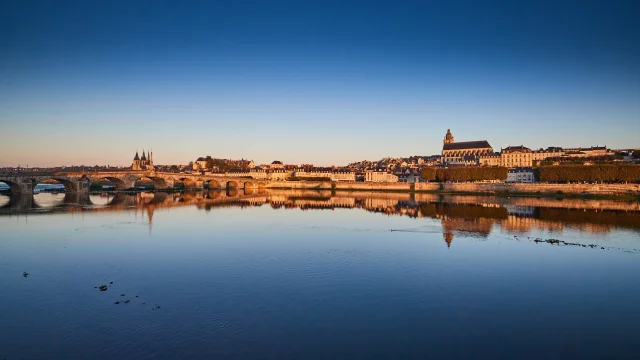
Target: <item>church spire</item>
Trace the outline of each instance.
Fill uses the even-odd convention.
[[[137,150],[135,156],[133,160],[140,160],[138,153],[138,152]]]
[[[144,149],[143,150],[141,160],[144,161],[146,161],[147,160]]]

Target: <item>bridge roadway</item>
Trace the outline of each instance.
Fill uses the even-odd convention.
[[[207,184],[210,189],[255,189],[264,188],[270,181],[266,179],[257,179],[212,175],[177,173],[170,173],[150,171],[116,171],[112,172],[60,172],[43,174],[41,173],[0,174],[0,182],[6,183],[10,188],[12,193],[32,194],[35,186],[39,183],[49,180],[54,180],[64,185],[66,193],[88,192],[92,182],[107,181],[114,185],[116,190],[125,190],[134,188],[136,181],[143,179],[149,179],[153,184],[155,190],[172,188],[179,184],[183,184],[186,189],[203,189]]]

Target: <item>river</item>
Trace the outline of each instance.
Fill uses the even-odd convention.
[[[484,358],[503,359],[596,359],[635,358],[638,354],[640,313],[636,310],[640,300],[640,204],[602,200],[507,198],[391,193],[361,193],[270,190],[266,191],[230,191],[203,193],[157,193],[72,195],[42,193],[32,196],[0,196],[0,359],[288,359],[373,359],[377,358],[454,359]]]

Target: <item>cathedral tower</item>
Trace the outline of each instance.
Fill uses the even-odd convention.
[[[451,129],[448,129],[444,139],[444,144],[449,144],[454,143],[454,138],[451,133],[450,130]]]

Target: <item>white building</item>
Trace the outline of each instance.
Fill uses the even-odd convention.
[[[267,172],[267,178],[270,180],[286,180],[287,178],[292,176],[293,172],[283,169],[272,169]]]
[[[380,168],[373,170],[365,170],[365,182],[398,182],[398,176],[390,173],[384,168]]]
[[[535,181],[534,172],[533,168],[517,168],[513,169],[508,169],[508,176],[506,182],[521,183],[532,183]]]

